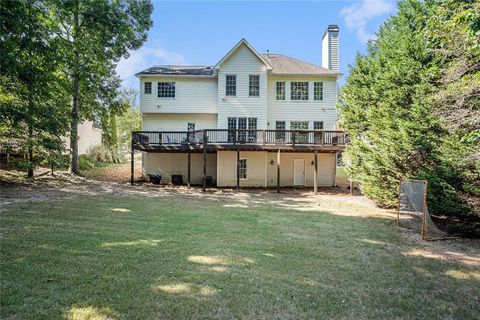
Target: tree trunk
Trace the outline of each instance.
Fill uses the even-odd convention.
[[[28,158],[29,164],[27,176],[29,178],[33,178],[34,176],[33,157],[33,128],[31,124],[30,123],[28,127],[29,131],[29,135],[28,152]]]
[[[76,74],[73,79],[73,95],[72,99],[71,122],[70,138],[71,158],[71,172],[79,176],[80,172],[78,156],[78,133],[79,111],[78,101],[79,91],[79,78]]]
[[[78,145],[78,134],[79,112],[79,87],[80,77],[78,67],[76,64],[73,76],[73,86],[72,101],[71,120],[70,141],[71,155],[71,159],[70,168],[72,173],[78,175],[80,174],[79,162]],[[76,6],[76,10],[74,14],[74,29],[73,27],[74,35],[74,49],[75,63],[79,63],[79,55],[78,51],[76,47],[77,45],[76,41],[78,36],[79,30],[79,3],[77,0]]]

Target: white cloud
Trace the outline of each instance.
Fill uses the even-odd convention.
[[[166,65],[170,64],[175,65],[183,65],[187,64],[185,57],[178,53],[171,52],[161,47],[149,47],[145,46],[135,51],[132,51],[127,59],[121,59],[116,68],[117,74],[119,74],[122,80],[122,86],[129,87],[138,88],[138,81],[134,75],[139,72],[149,67],[162,64]]]
[[[349,29],[356,29],[357,35],[360,41],[365,42],[374,38],[374,34],[367,31],[367,21],[379,16],[390,14],[395,10],[395,2],[391,0],[364,0],[360,3],[356,3],[343,8],[340,13]]]

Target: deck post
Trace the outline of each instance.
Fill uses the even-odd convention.
[[[207,135],[206,130],[203,130],[203,191],[207,191],[206,190],[207,165],[206,160],[207,162]]]
[[[280,149],[278,149],[277,158],[277,193],[280,193]]]
[[[318,164],[317,149],[315,149],[314,152],[314,180],[313,178],[314,184],[314,193],[316,196],[317,192],[318,184],[317,178],[318,170]]]
[[[240,182],[240,151],[239,147],[237,147],[236,158],[236,192],[239,192]]]
[[[189,142],[188,147],[188,160],[187,177],[187,187],[190,188],[191,186],[191,147]]]
[[[132,133],[131,150],[131,177],[130,182],[133,187],[134,184],[134,146],[133,133]]]

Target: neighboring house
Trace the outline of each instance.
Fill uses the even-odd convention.
[[[310,186],[314,185],[331,186],[335,185],[336,163],[336,153],[344,149],[346,138],[343,132],[336,131],[338,83],[340,77],[338,60],[339,53],[338,26],[330,25],[324,35],[322,42],[322,67],[283,55],[270,53],[260,54],[243,38],[214,66],[155,66],[136,74],[140,81],[140,110],[142,114],[142,131],[133,133],[132,148],[143,151],[142,163],[144,175],[159,174],[166,183],[172,182],[172,175],[181,175],[185,183],[205,184],[210,175],[218,186]]]
[[[78,154],[86,154],[91,147],[102,144],[102,129],[98,125],[93,122],[89,120],[86,120],[78,125]],[[65,136],[64,141],[66,150],[70,150],[70,138]]]

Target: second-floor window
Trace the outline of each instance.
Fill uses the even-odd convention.
[[[300,100],[304,101],[309,99],[309,97],[308,82],[291,82],[290,88],[291,92],[291,100]]]
[[[226,96],[236,96],[236,75],[226,75]]]
[[[319,101],[323,101],[323,82],[314,82],[314,100]]]
[[[160,98],[175,98],[175,82],[158,82],[158,91],[157,96]]]
[[[151,94],[152,92],[152,82],[145,82],[144,87],[144,94]]]
[[[260,84],[260,77],[257,75],[249,75],[249,96],[259,96]]]
[[[285,100],[285,82],[276,82],[276,100]]]

